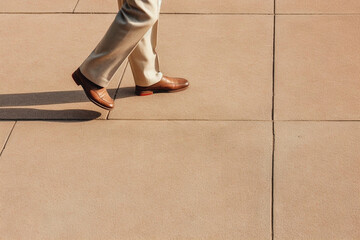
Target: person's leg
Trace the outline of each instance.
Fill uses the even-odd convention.
[[[109,95],[106,88],[115,73],[126,58],[129,57],[129,61],[133,72],[136,85],[135,94],[142,96],[149,95],[155,92],[172,92],[186,89],[190,83],[185,79],[168,77],[164,76],[159,70],[158,57],[155,50],[157,42],[157,35],[158,19],[160,11],[161,0],[125,0],[123,5],[122,0],[118,0],[120,10],[104,37],[90,55],[73,74],[72,76],[76,84],[81,85],[89,99],[100,107],[110,110],[114,108],[114,101]]]
[[[142,40],[144,36],[157,21],[159,14],[159,0],[125,0],[125,1],[112,24],[103,38],[87,59],[81,64],[80,69],[81,73],[90,81],[102,87],[106,87],[117,70],[122,63]]]
[[[158,82],[162,79],[163,75],[159,69],[159,64],[158,55],[156,51],[157,42],[157,38],[158,20],[154,25],[145,35],[134,50],[129,56],[129,61],[133,75],[136,86],[149,86],[154,84]]]
[[[158,55],[156,51],[159,17],[154,25],[148,31],[140,41],[128,58],[131,66],[132,71],[136,86],[135,91],[136,94],[142,96],[150,95],[156,92],[173,92],[183,90],[189,86],[189,82],[185,79],[181,78],[175,78],[164,76],[162,72],[160,72],[159,67]],[[158,0],[158,14],[160,14],[161,0]],[[119,8],[123,7],[122,6],[122,0],[118,0]]]
[[[148,31],[144,36],[139,42],[128,58],[132,71],[136,85],[143,86],[149,86],[156,83],[160,81],[163,75],[159,70],[158,56],[156,52],[157,39],[158,27],[158,20]],[[119,8],[120,10],[123,4],[123,0],[118,0]],[[158,3],[158,15],[160,12],[161,0]]]
[[[175,78],[164,76],[162,72],[159,71],[159,66],[158,55],[156,51],[157,41],[158,25],[159,19],[154,25],[145,35],[134,50],[129,56],[129,60],[136,85],[135,92],[137,95],[144,96],[153,94],[155,92],[174,92],[186,89],[189,85],[188,80],[181,78]]]

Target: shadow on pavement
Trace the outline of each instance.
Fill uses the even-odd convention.
[[[100,112],[88,110],[79,109],[57,110],[45,110],[29,108],[0,108],[0,119],[5,120],[53,120],[51,119],[60,120],[60,119],[67,120],[92,120],[97,118],[101,116]]]
[[[82,90],[77,91],[64,91],[50,92],[30,93],[8,94],[0,94],[0,107],[21,106],[49,105],[54,104],[76,103],[79,102],[87,102],[89,101]],[[135,96],[134,93],[134,87],[127,87],[125,88],[120,88],[117,95],[116,99]],[[108,89],[110,96],[114,97],[117,89]]]
[[[24,106],[36,106],[58,104],[90,102],[82,90],[77,91],[63,91],[51,92],[29,93],[7,94],[0,94],[0,120],[51,120],[55,119],[72,120],[92,120],[101,116],[100,112],[88,110],[80,109],[53,110],[49,109],[18,108]],[[114,97],[116,93],[116,99],[131,97],[135,96],[134,91],[134,87],[126,87],[124,88],[119,88],[118,93],[116,89],[108,89],[109,94]],[[17,107],[15,108],[7,108],[9,107]]]

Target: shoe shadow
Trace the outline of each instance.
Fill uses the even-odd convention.
[[[76,91],[64,91],[50,92],[28,93],[6,94],[0,94],[0,120],[50,120],[54,119],[75,120],[90,120],[98,118],[101,114],[100,112],[81,109],[54,110],[50,109],[20,108],[21,107],[49,105],[73,103],[90,102],[82,90]],[[124,87],[126,88],[112,89],[108,89],[109,94],[113,97],[116,95],[116,99],[131,97],[135,96],[134,91],[134,87]],[[15,107],[17,108],[10,108]]]
[[[0,94],[0,107],[21,106],[49,105],[56,104],[61,104],[83,102],[88,102],[88,99],[82,90],[76,91],[65,91],[49,92],[29,93],[7,94]],[[118,89],[120,90],[114,89],[109,89],[108,91],[110,96],[114,97],[117,91],[117,95],[116,99],[130,97],[134,96],[134,87],[127,87],[123,88]]]
[[[0,120],[70,120],[87,121],[96,119],[101,116],[100,112],[88,110],[80,109],[53,110],[45,110],[30,108],[0,108]]]

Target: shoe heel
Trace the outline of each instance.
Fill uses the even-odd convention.
[[[136,90],[135,93],[136,95],[141,96],[146,96],[154,94],[153,93],[153,91],[146,91]]]
[[[75,71],[72,75],[72,77],[75,82],[78,86],[81,85],[81,82],[78,76],[77,75],[77,71],[79,70]]]

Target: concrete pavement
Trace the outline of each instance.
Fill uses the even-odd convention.
[[[159,41],[160,68],[165,74],[189,78],[192,86],[185,92],[138,97],[134,95],[134,85],[129,64],[124,62],[109,86],[109,92],[116,100],[116,108],[111,112],[100,109],[91,103],[71,79],[71,74],[96,45],[113,19],[118,7],[115,0],[18,1],[0,1],[0,120],[0,239],[207,239],[360,239],[360,152],[359,148],[360,134],[360,54],[360,3],[356,0],[343,1],[337,0],[255,0],[189,1],[164,0],[160,20]]]

